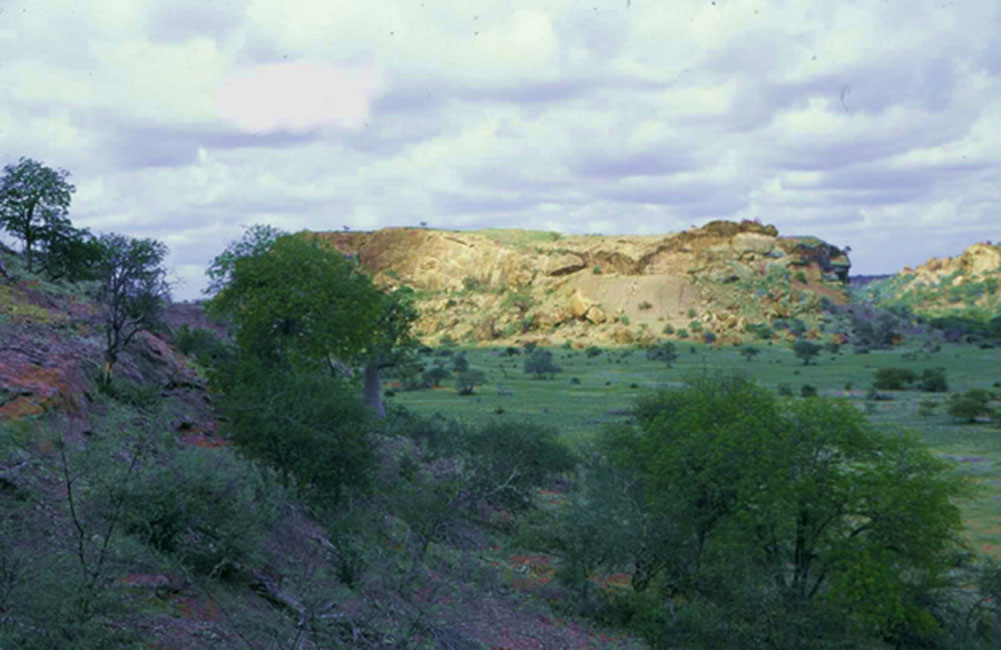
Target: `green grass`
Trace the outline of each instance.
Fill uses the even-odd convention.
[[[537,380],[523,372],[524,355],[509,358],[496,355],[492,348],[466,348],[471,367],[485,372],[488,380],[470,396],[458,396],[452,384],[435,390],[400,392],[387,400],[426,414],[439,412],[474,425],[502,417],[521,417],[556,428],[572,446],[592,438],[605,424],[626,421],[635,396],[646,390],[681,385],[688,373],[718,370],[741,370],[760,384],[773,389],[786,383],[798,397],[802,384],[816,386],[819,395],[856,402],[861,409],[877,368],[896,366],[920,371],[926,368],[945,367],[951,393],[926,393],[915,390],[883,391],[894,399],[875,402],[870,419],[885,430],[909,429],[920,435],[936,454],[954,461],[958,470],[981,487],[976,497],[962,504],[972,545],[977,549],[1001,558],[1001,430],[994,424],[959,424],[946,414],[945,403],[949,394],[979,388],[1001,393],[993,384],[1001,381],[1001,349],[981,349],[970,346],[946,345],[938,352],[930,353],[901,348],[858,355],[848,349],[836,355],[825,352],[807,367],[784,344],[760,345],[761,354],[750,362],[744,360],[737,347],[678,343],[679,357],[673,368],[646,359],[644,351],[615,347],[592,359],[582,350],[552,349],[554,361],[564,369],[551,380]],[[929,398],[941,403],[933,415],[920,417],[917,404]],[[570,384],[572,376],[581,380],[579,385]]]

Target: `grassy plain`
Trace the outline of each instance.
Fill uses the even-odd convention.
[[[775,390],[787,385],[798,399],[803,384],[813,385],[821,396],[854,401],[880,427],[890,431],[911,430],[921,437],[938,456],[954,461],[957,471],[968,476],[980,487],[975,497],[961,504],[973,548],[1001,559],[1001,428],[995,423],[959,423],[945,412],[949,394],[977,388],[1001,394],[1001,350],[946,344],[933,353],[903,347],[857,355],[848,348],[837,354],[823,353],[806,367],[785,344],[757,345],[761,353],[751,361],[744,360],[737,347],[678,344],[679,357],[673,367],[646,358],[644,350],[612,347],[591,358],[582,350],[552,348],[554,360],[563,370],[551,379],[535,379],[523,372],[524,355],[503,357],[503,348],[454,348],[454,354],[464,350],[472,368],[483,371],[488,379],[470,396],[459,396],[450,383],[436,389],[394,393],[386,402],[400,404],[424,414],[440,413],[474,425],[502,417],[522,418],[556,428],[572,447],[585,442],[607,424],[627,420],[636,395],[663,386],[680,386],[688,374],[718,370],[740,370],[762,385]],[[879,391],[893,399],[867,402],[866,394],[877,368],[902,367],[921,372],[924,368],[946,367],[950,393],[927,393],[916,390]],[[929,399],[939,403],[931,415],[920,416],[918,404]],[[437,357],[448,367],[451,359]]]

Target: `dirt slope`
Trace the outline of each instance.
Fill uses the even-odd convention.
[[[447,336],[467,343],[536,341],[578,345],[648,342],[681,334],[700,338],[711,332],[721,341],[739,340],[751,326],[781,318],[801,318],[816,335],[821,316],[820,299],[824,296],[838,303],[846,301],[844,286],[850,264],[844,251],[812,237],[782,238],[774,227],[748,221],[740,223],[718,221],[679,233],[643,236],[580,236],[538,231],[496,230],[465,232],[394,228],[370,232],[317,233],[319,237],[348,254],[356,255],[381,285],[407,284],[417,290],[422,317],[417,330],[429,344]]]

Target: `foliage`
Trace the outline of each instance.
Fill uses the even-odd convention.
[[[486,379],[486,375],[481,371],[467,368],[459,373],[456,379],[456,388],[459,395],[471,395],[475,390],[476,385],[484,383]]]
[[[950,397],[947,408],[948,413],[958,420],[973,422],[976,418],[990,415],[991,411],[989,407],[990,395],[985,390],[973,389],[961,394],[955,394]]]
[[[275,486],[270,486],[259,471],[249,464],[236,458],[225,449],[206,451],[195,447],[173,451],[166,460],[154,464],[144,472],[131,491],[123,522],[124,531],[196,573],[214,577],[222,577],[255,560],[263,537],[275,517],[273,498]]]
[[[920,389],[926,392],[948,392],[948,386],[945,368],[940,367],[925,369],[922,373],[919,383]]]
[[[91,235],[87,229],[75,229],[66,221],[53,226],[40,243],[40,250],[43,270],[50,280],[64,279],[73,282],[96,279],[103,251],[100,239]]]
[[[224,341],[213,331],[203,328],[190,328],[187,324],[183,324],[173,335],[177,347],[183,354],[194,357],[200,364],[206,367],[211,367],[225,360],[231,359],[233,354],[232,346]]]
[[[575,462],[574,454],[558,440],[557,431],[526,421],[498,420],[470,432],[463,438],[462,451],[469,456],[472,476],[469,483],[489,503],[514,510],[522,510],[531,506],[534,489],[542,486],[559,474],[573,469]]]
[[[910,384],[918,380],[918,375],[912,370],[904,368],[888,367],[879,369],[875,372],[873,386],[879,390],[900,390],[904,389],[905,385]]]
[[[75,187],[68,182],[69,172],[50,168],[32,159],[23,157],[15,164],[6,165],[0,178],[0,226],[23,242],[26,265],[29,272],[33,270],[34,255],[36,244],[49,242],[70,228],[66,215]]]
[[[452,361],[452,371],[458,373],[469,369],[469,364],[468,359],[463,351],[458,354],[453,356]]]
[[[245,229],[241,239],[230,242],[224,252],[216,256],[206,271],[209,281],[204,293],[208,295],[215,295],[230,283],[238,260],[262,255],[270,248],[277,239],[287,233],[273,226],[262,224],[256,224]]]
[[[169,299],[169,287],[165,278],[166,272],[163,266],[168,249],[163,243],[152,239],[138,239],[113,233],[100,236],[102,254],[98,269],[99,284],[97,290],[96,299],[100,307],[105,328],[105,381],[110,381],[111,371],[121,352],[142,329],[150,329],[158,325],[163,303]]]
[[[534,374],[536,379],[540,379],[544,378],[548,375],[549,379],[553,378],[555,374],[562,371],[561,367],[554,362],[552,356],[552,352],[542,348],[536,348],[524,362],[524,372]]]
[[[673,527],[671,550],[658,556],[660,581],[666,596],[677,595],[691,612],[713,609],[721,626],[736,626],[742,638],[786,638],[778,647],[803,647],[819,628],[841,629],[840,633],[887,639],[905,634],[932,639],[938,627],[928,608],[937,589],[947,581],[951,555],[961,530],[959,512],[952,501],[966,489],[940,462],[911,437],[877,433],[854,407],[823,398],[779,403],[766,391],[739,376],[697,376],[684,390],[660,392],[637,401],[638,430],[622,430],[608,454],[611,464],[635,474],[643,491],[643,507],[650,516],[662,518]],[[663,622],[656,633],[663,638],[684,636],[686,624]],[[761,618],[750,613],[763,608],[776,615]]]
[[[671,342],[663,342],[656,346],[649,348],[646,352],[646,358],[649,360],[655,360],[665,363],[670,369],[677,360],[679,355],[675,344]]]
[[[444,380],[451,376],[452,372],[440,364],[436,364],[422,373],[422,380],[426,386],[435,387],[440,386]]]
[[[602,355],[602,348],[595,346],[589,346],[586,350],[586,356],[589,358],[593,358]]]
[[[740,353],[748,362],[760,354],[760,349],[754,346],[747,345],[740,347]]]
[[[809,365],[811,360],[818,355],[824,348],[820,345],[804,339],[798,339],[793,346],[793,352],[798,358],[802,359],[805,365]]]
[[[369,436],[369,413],[360,400],[355,390],[342,380],[326,374],[297,369],[281,370],[247,362],[242,364],[223,401],[232,440],[249,457],[275,469],[284,485],[295,488],[299,493],[318,498],[328,498],[337,504],[350,489],[367,485],[373,453]]]
[[[800,395],[805,398],[812,397],[816,397],[818,394],[817,388],[815,386],[808,384],[803,384],[801,387]]]
[[[369,278],[339,253],[301,235],[283,235],[272,241],[263,253],[236,258],[229,273],[229,281],[208,304],[210,313],[228,317],[235,332],[235,340],[242,353],[269,365],[298,364],[331,366],[335,360],[350,360],[371,345],[380,317],[383,313],[382,294],[374,288]]]

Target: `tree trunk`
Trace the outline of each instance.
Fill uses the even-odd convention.
[[[386,415],[384,407],[382,403],[382,397],[380,373],[380,368],[376,359],[366,364],[364,368],[363,383],[363,387],[364,403],[375,410],[376,414],[379,419],[384,419]]]

